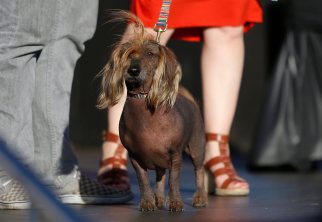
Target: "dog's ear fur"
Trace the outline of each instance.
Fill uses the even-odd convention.
[[[174,105],[178,93],[179,83],[181,79],[182,73],[181,68],[174,54],[171,50],[164,46],[160,46],[160,56],[158,66],[152,81],[152,84],[149,92],[147,98],[148,107],[153,110],[154,110],[160,107],[165,107],[166,112]]]
[[[120,68],[125,65],[122,59],[123,51],[124,51],[122,45],[117,45],[113,51],[109,61],[104,67],[102,73],[101,90],[98,99],[98,103],[97,107],[101,109],[105,109],[109,106],[112,106],[118,103],[124,92],[125,88],[124,84],[124,80],[122,70],[124,69]]]

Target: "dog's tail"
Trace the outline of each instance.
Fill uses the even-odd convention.
[[[189,100],[190,101],[196,106],[199,108],[199,105],[193,96],[185,87],[181,86],[180,85],[178,93]]]

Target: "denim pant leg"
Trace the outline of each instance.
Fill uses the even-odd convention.
[[[34,93],[36,61],[36,55],[42,47],[40,44],[25,44],[20,47],[16,47],[16,39],[23,35],[23,31],[19,29],[19,5],[17,0],[1,0],[0,3],[0,136],[13,148],[15,153],[19,156],[22,161],[30,165],[33,161],[34,157],[34,145],[32,125],[32,102]],[[9,179],[2,167],[0,162],[0,185]],[[26,34],[26,38],[30,38],[30,35]],[[36,39],[31,42],[36,43]]]
[[[88,0],[78,0],[76,1],[65,0],[61,1],[56,1],[56,10],[54,27],[47,31],[52,31],[51,41],[44,47],[37,62],[35,96],[33,110],[34,116],[39,116],[34,121],[34,133],[36,140],[39,144],[35,144],[35,150],[39,152],[35,157],[36,163],[42,171],[41,174],[46,175],[48,168],[54,177],[54,185],[59,193],[64,193],[72,191],[78,186],[78,182],[74,176],[77,169],[76,160],[71,148],[68,126],[69,122],[70,100],[71,89],[74,71],[76,63],[81,54],[84,50],[84,42],[91,38],[96,27],[98,6],[98,1]],[[48,163],[47,153],[51,153],[51,163]]]
[[[71,87],[75,64],[84,49],[84,42],[90,38],[94,31],[96,24],[98,2],[90,0],[59,0],[55,1],[49,0],[1,0],[0,5],[1,14],[0,31],[0,80],[1,91],[0,100],[0,133],[8,143],[12,144],[15,150],[27,164],[32,166],[41,176],[45,181],[58,187],[65,187],[65,183],[75,180],[73,176],[77,167],[76,159],[72,152],[68,135],[69,107]],[[2,169],[0,171],[0,181],[5,174]]]

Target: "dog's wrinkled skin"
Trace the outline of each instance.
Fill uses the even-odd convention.
[[[137,174],[141,195],[139,208],[143,211],[150,211],[163,207],[165,201],[164,190],[166,169],[169,169],[169,211],[183,211],[183,204],[179,189],[179,176],[182,163],[182,151],[187,152],[191,157],[195,169],[196,189],[193,199],[193,207],[204,207],[207,203],[207,196],[203,185],[204,170],[203,166],[205,147],[205,136],[203,123],[199,108],[187,91],[179,88],[179,82],[181,78],[181,69],[174,55],[167,47],[159,45],[154,39],[145,32],[142,23],[131,14],[121,13],[118,17],[134,20],[136,32],[128,42],[118,44],[115,48],[109,62],[103,70],[102,90],[99,99],[99,107],[104,108],[117,103],[126,84],[128,94],[120,122],[120,137],[123,144],[129,152],[129,156]],[[153,194],[148,178],[148,169],[156,170],[156,193]]]

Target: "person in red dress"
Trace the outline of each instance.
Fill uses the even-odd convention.
[[[250,29],[254,24],[262,22],[262,10],[258,0],[173,0],[171,4],[167,31],[161,34],[160,44],[166,44],[170,38],[174,38],[189,41],[202,41],[201,68],[202,79],[203,109],[207,142],[205,158],[205,167],[209,173],[207,177],[209,182],[213,182],[214,186],[208,186],[208,191],[214,190],[217,195],[232,196],[249,194],[249,184],[243,179],[239,177],[233,167],[229,154],[229,134],[235,112],[243,70],[244,58],[244,33]],[[102,147],[103,151],[102,160],[107,160],[98,171],[98,178],[103,182],[122,184],[129,181],[125,177],[121,180],[105,173],[116,171],[113,162],[117,159],[122,159],[126,164],[127,154],[125,149],[121,148],[118,136],[118,126],[125,99],[126,92],[123,98],[117,105],[109,108],[108,117],[108,128],[107,138]],[[141,19],[147,30],[155,35],[153,27],[158,19],[163,0],[132,0],[131,11]],[[123,36],[123,42],[131,35],[131,25],[129,25]],[[127,169],[125,164],[118,167],[124,173]],[[109,140],[108,135],[114,135],[115,140]]]

